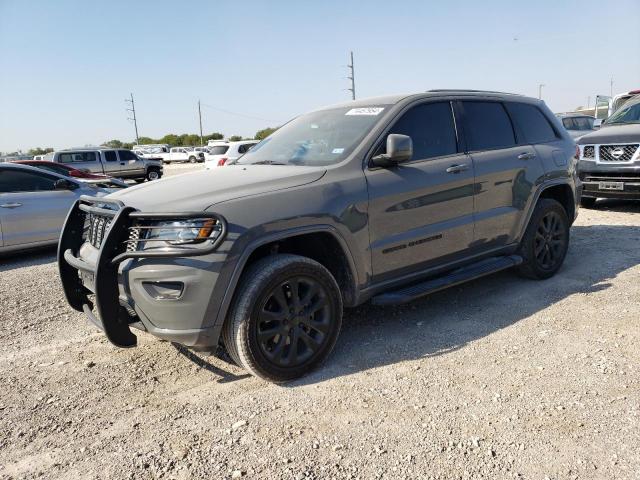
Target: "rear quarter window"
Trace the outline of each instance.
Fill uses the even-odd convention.
[[[557,136],[555,131],[546,117],[539,108],[533,105],[518,103],[507,103],[507,108],[511,116],[524,136],[525,141],[532,144],[539,143],[545,143],[557,140]]]
[[[229,147],[230,146],[215,146],[210,148],[210,154],[213,155],[220,155],[224,154],[228,151]]]

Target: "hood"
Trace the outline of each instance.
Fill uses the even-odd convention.
[[[120,200],[125,204],[146,212],[165,212],[202,211],[214,204],[243,197],[295,187],[314,182],[321,178],[327,170],[320,167],[311,167],[276,165],[231,165],[209,170],[203,170],[165,178],[123,189],[109,196],[110,199]]]
[[[583,136],[576,142],[581,145],[588,144],[606,144],[611,143],[615,144],[632,143],[640,143],[640,124],[629,124],[611,125],[607,126],[606,124],[598,130]]]

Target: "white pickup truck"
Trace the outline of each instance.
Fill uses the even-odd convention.
[[[204,153],[197,151],[192,147],[172,147],[157,145],[146,147],[144,146],[138,146],[134,147],[137,154],[143,158],[158,160],[168,164],[172,162],[186,162],[195,163],[199,161],[204,161]]]

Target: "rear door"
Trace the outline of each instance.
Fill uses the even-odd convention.
[[[4,246],[25,245],[40,242],[52,241],[58,238],[67,213],[77,196],[72,190],[54,190],[54,184],[58,177],[42,172],[34,172],[15,169],[3,169],[0,173],[0,220]]]
[[[116,177],[120,177],[123,171],[123,167],[120,162],[115,150],[107,150],[102,152],[104,170],[106,174]]]
[[[373,155],[385,153],[386,135],[393,133],[407,135],[412,138],[414,153],[411,161],[390,168],[368,167],[365,172],[369,195],[369,222],[372,262],[375,281],[380,281],[426,268],[435,262],[452,261],[465,255],[473,241],[473,191],[474,175],[471,157],[463,153],[457,137],[452,105],[449,101],[418,104],[408,109],[388,130]]]
[[[475,247],[480,250],[502,247],[512,243],[517,239],[519,225],[529,198],[535,187],[536,178],[541,171],[534,147],[517,140],[515,128],[503,103],[499,101],[460,101],[467,149],[473,159],[475,171],[475,185],[474,208],[475,227],[474,240]]]

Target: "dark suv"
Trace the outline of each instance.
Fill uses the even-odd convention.
[[[640,96],[636,96],[624,104],[603,123],[600,130],[581,137],[578,141],[580,152],[580,159],[577,171],[584,186],[580,203],[585,207],[593,207],[598,198],[640,199]]]
[[[443,90],[411,95],[381,97],[328,107],[295,118],[225,169],[183,175],[132,188],[99,199],[83,198],[71,209],[59,244],[59,268],[66,296],[72,307],[85,313],[117,347],[131,347],[137,343],[131,327],[189,346],[209,348],[222,343],[236,362],[254,374],[271,381],[286,381],[300,376],[326,358],[337,340],[344,309],[370,300],[379,305],[401,304],[446,287],[514,266],[526,277],[541,279],[553,276],[563,263],[576,210],[575,144],[543,102],[516,95],[488,92]]]

